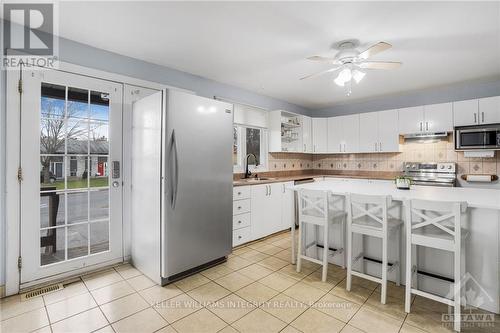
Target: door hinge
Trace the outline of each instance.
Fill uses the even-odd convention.
[[[18,258],[18,269],[21,270],[22,266],[22,258],[20,255]]]
[[[21,167],[19,167],[17,173],[17,178],[19,183],[21,183],[23,180],[23,171]]]
[[[23,83],[22,79],[19,79],[18,84],[18,91],[21,95],[23,92]]]

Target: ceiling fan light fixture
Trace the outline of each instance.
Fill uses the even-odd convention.
[[[337,77],[334,81],[337,85],[342,86],[344,86],[346,82],[349,82],[352,78],[352,72],[350,68],[344,68],[344,69],[340,71]]]
[[[354,70],[353,72],[352,70],[352,76],[354,79],[356,83],[358,83],[365,77],[366,73],[363,72],[358,70]]]

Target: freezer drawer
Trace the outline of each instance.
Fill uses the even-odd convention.
[[[233,247],[237,246],[244,243],[251,241],[251,229],[250,227],[247,227],[236,230],[233,231]]]
[[[241,214],[245,213],[250,212],[250,206],[251,208],[250,199],[243,199],[245,200],[241,200],[235,201],[233,203],[233,215]]]
[[[251,216],[251,214],[249,213],[245,213],[243,214],[234,215],[233,218],[233,230],[236,230],[241,228],[248,227],[250,226]]]

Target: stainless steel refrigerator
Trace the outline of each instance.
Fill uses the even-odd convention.
[[[233,108],[230,104],[174,90],[164,90],[133,103],[132,120],[132,171],[131,191],[132,195],[131,258],[136,267],[159,284],[165,284],[225,260],[232,247],[232,178]]]

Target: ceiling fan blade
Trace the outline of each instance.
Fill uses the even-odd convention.
[[[337,67],[331,68],[327,70],[326,70],[316,73],[300,78],[300,80],[308,79],[314,77],[318,76],[331,72],[338,70],[341,66],[339,66]]]
[[[380,42],[378,43],[373,45],[358,55],[358,58],[363,59],[367,59],[375,55],[392,47],[392,45],[388,43],[384,42]]]
[[[394,69],[400,67],[402,63],[401,62],[377,61],[370,61],[366,62],[362,62],[358,64],[357,64],[360,68],[367,69],[381,69],[385,70],[390,69]]]
[[[313,56],[311,56],[306,59],[314,61],[333,62],[336,62],[336,59],[333,57],[314,56]]]

